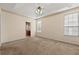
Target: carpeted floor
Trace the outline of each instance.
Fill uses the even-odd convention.
[[[28,38],[20,40],[15,41],[8,43],[3,44],[1,48],[0,49],[0,54],[3,55],[78,55],[79,53],[79,46],[72,45],[60,42],[47,39],[37,37],[31,38],[28,37]]]

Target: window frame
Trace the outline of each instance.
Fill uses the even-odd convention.
[[[77,12],[64,15],[64,34],[65,36],[79,36],[79,13]],[[73,34],[73,32],[72,32],[72,35],[70,35],[70,32],[68,31],[68,34],[66,33],[66,30],[65,30],[66,27],[68,27],[68,30],[69,30],[69,28],[71,28],[72,27],[73,28],[77,27],[77,29],[76,30],[78,30],[78,32],[77,35]],[[73,17],[77,17],[77,21],[74,21],[77,22],[78,24],[76,25],[75,26],[73,25],[74,23],[71,26],[69,24],[71,23],[69,23],[70,19],[69,18],[65,18],[66,16],[69,17],[70,15],[72,15],[71,21],[73,22],[73,21],[75,18],[73,19]],[[76,16],[73,16],[74,14],[77,14]],[[66,24],[67,21],[68,19],[68,23]],[[74,30],[72,29],[72,30]],[[67,24],[68,24],[68,25]]]

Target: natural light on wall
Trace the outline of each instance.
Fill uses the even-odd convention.
[[[37,20],[37,32],[41,32],[42,26],[42,21],[41,20]]]
[[[79,13],[71,13],[73,14],[69,14],[65,15],[64,24],[64,35],[79,36]]]

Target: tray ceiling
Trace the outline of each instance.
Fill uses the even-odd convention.
[[[12,12],[14,12],[20,14],[24,16],[27,16],[35,19],[38,18],[41,16],[36,16],[35,11],[35,9],[39,6],[41,6],[43,9],[43,15],[41,17],[43,16],[45,16],[49,14],[51,14],[58,11],[63,9],[68,8],[75,6],[79,6],[79,4],[77,3],[0,3],[0,7]]]

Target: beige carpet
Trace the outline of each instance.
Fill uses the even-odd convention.
[[[0,54],[5,55],[78,55],[79,53],[79,46],[72,45],[60,42],[47,39],[39,38],[37,37],[33,38],[29,38],[28,36],[28,38],[20,40],[15,41],[8,43],[3,44],[1,48],[0,49]]]

